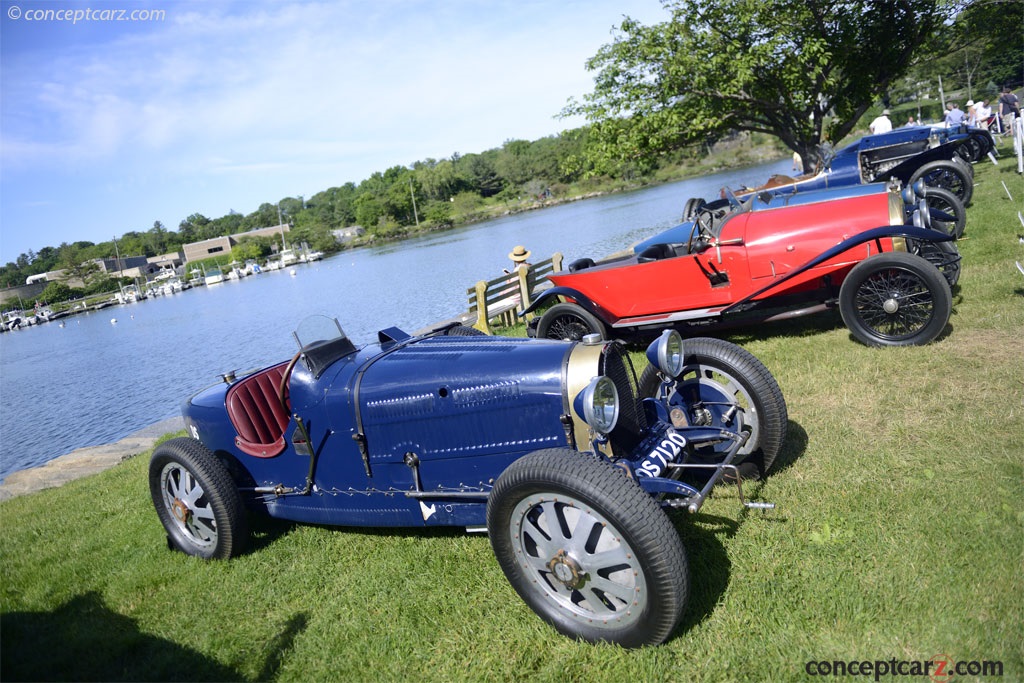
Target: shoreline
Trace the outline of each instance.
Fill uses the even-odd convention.
[[[55,458],[41,465],[11,472],[0,485],[0,502],[19,496],[51,488],[56,488],[68,482],[100,472],[151,449],[158,439],[166,434],[182,430],[184,426],[183,418],[179,416],[163,420],[128,435],[113,443],[80,448]]]

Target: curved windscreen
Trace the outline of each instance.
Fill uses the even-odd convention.
[[[337,319],[315,314],[303,320],[293,333],[296,342],[309,370],[317,377],[330,365],[341,358],[354,352],[356,347],[346,336]]]

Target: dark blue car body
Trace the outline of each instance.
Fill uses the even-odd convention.
[[[973,172],[968,165],[994,152],[994,142],[989,131],[964,126],[950,129],[921,126],[898,128],[888,133],[866,136],[834,152],[824,154],[823,167],[815,173],[798,177],[775,175],[764,185],[754,188],[739,188],[737,194],[756,191],[785,194],[899,180],[904,185],[909,185],[924,177],[929,184],[950,189],[966,204],[971,200]],[[956,178],[944,165],[952,162]]]
[[[610,641],[629,647],[663,642],[682,617],[688,585],[685,550],[663,508],[680,507],[696,513],[722,476],[767,472],[781,447],[786,429],[786,404],[770,372],[745,350],[717,339],[683,341],[676,332],[665,332],[646,351],[651,364],[638,379],[625,346],[593,337],[576,342],[492,337],[455,324],[413,336],[394,328],[379,332],[377,342],[357,349],[333,319],[319,318],[295,333],[300,349],[293,358],[207,388],[189,398],[182,409],[189,435],[156,447],[149,468],[150,495],[172,548],[206,559],[227,559],[244,551],[250,511],[289,521],[341,526],[388,527],[458,526],[489,533],[496,557],[511,584],[535,612],[565,634],[588,641]]]

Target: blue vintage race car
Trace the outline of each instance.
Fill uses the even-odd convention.
[[[149,472],[150,493],[171,547],[201,558],[230,558],[244,550],[248,529],[246,509],[281,519],[329,525],[389,527],[459,526],[488,532],[497,560],[513,587],[536,613],[568,636],[632,647],[663,642],[677,625],[687,602],[688,574],[685,548],[663,508],[680,507],[695,513],[720,479],[762,474],[770,468],[783,443],[787,422],[786,403],[771,373],[747,351],[718,339],[683,340],[668,330],[647,348],[649,365],[638,379],[623,345],[590,337],[578,342],[490,337],[456,324],[414,337],[393,328],[380,332],[378,342],[358,349],[334,320],[317,315],[294,332],[299,349],[292,359],[206,389],[186,401],[183,412],[190,436],[165,442],[153,452]]]
[[[750,193],[790,194],[799,191],[828,189],[898,180],[905,186],[913,185],[920,181],[929,186],[949,190],[965,205],[969,204],[973,193],[973,168],[970,163],[992,155],[995,148],[994,140],[987,130],[964,127],[948,129],[919,126],[899,128],[887,133],[866,136],[834,152],[828,149],[822,150],[823,164],[817,172],[798,177],[773,175],[765,184],[754,188],[741,188],[735,191],[740,196]],[[683,218],[691,218],[701,199],[695,198],[688,202]]]

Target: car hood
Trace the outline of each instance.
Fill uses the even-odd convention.
[[[421,459],[460,457],[519,450],[530,441],[540,448],[565,444],[565,429],[559,418],[568,411],[563,390],[572,345],[559,341],[510,339],[495,337],[437,337],[424,338],[386,351],[367,362],[357,373],[352,386],[360,428],[366,439],[371,459],[393,461],[413,452]]]

